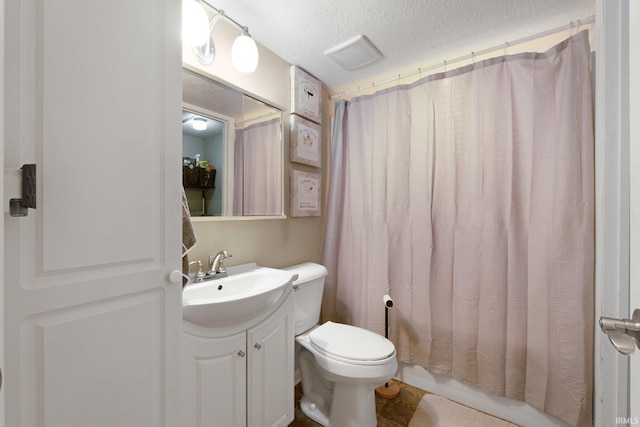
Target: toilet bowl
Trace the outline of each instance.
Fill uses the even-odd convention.
[[[339,323],[327,322],[318,326],[324,279],[327,273],[326,268],[317,264],[306,263],[287,268],[300,276],[294,284],[295,317],[297,365],[301,378],[303,393],[300,405],[306,415],[323,426],[340,427],[373,427],[377,424],[375,406],[375,388],[391,379],[395,375],[397,368],[396,352],[393,343],[378,334],[365,329]]]

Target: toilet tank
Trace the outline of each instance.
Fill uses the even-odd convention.
[[[308,330],[317,325],[319,321],[325,278],[328,272],[325,266],[315,263],[307,262],[282,269],[298,274],[298,278],[293,285],[298,287],[294,294],[295,318],[295,334],[296,336]]]

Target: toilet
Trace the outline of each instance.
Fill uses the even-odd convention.
[[[303,395],[300,404],[301,408],[306,415],[323,426],[340,427],[376,427],[375,388],[385,383],[395,375],[397,368],[396,352],[393,343],[380,335],[368,330],[340,323],[328,322],[318,326],[325,277],[328,271],[324,266],[313,263],[304,263],[284,269],[298,274],[298,278],[294,283],[296,362],[302,383]]]

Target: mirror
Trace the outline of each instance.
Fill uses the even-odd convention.
[[[183,72],[183,112],[182,116],[183,134],[183,183],[193,218],[283,216],[283,162],[282,111],[233,88],[185,68]]]

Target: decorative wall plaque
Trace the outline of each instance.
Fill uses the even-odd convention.
[[[320,81],[296,66],[291,66],[291,95],[292,93],[291,107],[292,113],[306,118],[317,123],[321,123],[321,103],[322,85]]]
[[[298,217],[320,216],[321,212],[320,199],[321,193],[320,189],[321,181],[321,174],[308,173],[297,170],[291,170],[291,217]]]
[[[290,161],[305,164],[316,167],[321,167],[321,129],[319,125],[296,115],[291,115],[291,120],[290,127],[291,131],[290,148]]]

